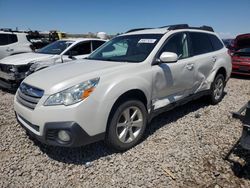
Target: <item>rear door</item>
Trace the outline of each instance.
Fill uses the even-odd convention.
[[[191,45],[194,67],[195,76],[194,77],[194,89],[193,93],[207,89],[210,84],[208,83],[207,79],[213,70],[214,65],[217,59],[216,54],[214,51],[212,44],[207,33],[199,32],[189,32],[190,39],[191,41]]]

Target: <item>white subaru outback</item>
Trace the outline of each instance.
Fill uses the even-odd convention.
[[[105,140],[108,145],[117,150],[126,150],[137,144],[141,139],[147,125],[154,115],[205,95],[210,99],[212,104],[216,104],[222,100],[224,87],[231,74],[231,58],[223,44],[211,27],[205,26],[194,28],[185,24],[168,26],[154,29],[136,29],[114,38],[99,48],[86,59],[55,66],[30,75],[21,84],[15,96],[14,106],[18,122],[33,136],[42,142],[51,145],[74,147],[91,143],[100,140]]]

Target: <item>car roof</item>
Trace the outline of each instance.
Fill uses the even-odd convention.
[[[136,30],[138,29],[132,30],[131,30],[123,34],[124,35],[129,35],[146,34],[164,34],[170,31],[190,31],[201,32],[206,33],[215,34],[214,32],[200,29],[196,28],[198,29],[192,28],[188,28],[182,29],[184,28],[178,29],[174,29],[176,30],[168,29],[171,27],[163,27],[161,28],[149,28],[143,29],[143,28]]]
[[[27,35],[27,33],[19,32],[14,32],[4,31],[0,31],[1,34],[10,34],[23,35]]]
[[[236,35],[236,40],[240,39],[249,38],[250,38],[250,33],[245,33],[247,34],[241,34],[237,36]]]

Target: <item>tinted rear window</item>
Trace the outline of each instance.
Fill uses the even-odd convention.
[[[0,45],[7,45],[8,43],[8,35],[6,34],[0,34]]]
[[[223,48],[223,45],[221,41],[216,37],[218,36],[212,35],[208,34],[210,35],[208,35],[211,42],[214,50],[217,51],[215,50],[219,50]]]
[[[208,53],[213,51],[213,47],[211,43],[207,34],[206,33],[202,33],[195,32],[191,33],[190,34],[191,41],[192,43],[192,47],[193,55],[198,55]]]
[[[14,34],[0,34],[0,45],[6,45],[11,44],[17,42],[17,36]]]

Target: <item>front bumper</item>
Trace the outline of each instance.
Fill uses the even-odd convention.
[[[1,88],[10,89],[17,88],[21,82],[25,77],[25,73],[8,73],[1,71],[0,72],[0,86]]]
[[[85,145],[105,139],[104,138],[105,134],[103,133],[93,136],[88,135],[77,123],[72,121],[66,122],[50,122],[45,124],[44,126],[43,135],[38,135],[33,132],[29,129],[34,129],[34,130],[39,132],[39,126],[34,125],[29,122],[22,117],[17,114],[16,113],[16,117],[18,122],[27,132],[30,136],[36,139],[45,144],[49,145],[67,147],[77,147]],[[63,141],[58,138],[58,133],[60,130],[64,130],[68,132],[70,136],[70,141],[66,142]]]

